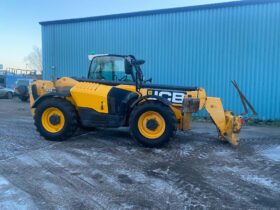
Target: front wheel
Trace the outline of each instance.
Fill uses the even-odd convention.
[[[77,118],[76,111],[72,104],[66,100],[61,98],[49,98],[51,99],[46,99],[40,103],[36,109],[34,118],[35,120],[35,125],[40,134],[46,139],[49,140],[61,141],[73,136],[77,128]]]
[[[173,135],[176,130],[177,126],[176,120],[174,114],[169,107],[162,104],[158,102],[146,102],[146,103],[138,105],[132,112],[129,120],[130,128],[131,135],[139,142],[145,146],[150,147],[159,147],[163,145],[168,142]]]

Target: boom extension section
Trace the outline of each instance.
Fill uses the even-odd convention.
[[[197,91],[193,91],[188,93],[184,99],[183,120],[182,130],[191,130],[191,114],[205,108],[209,114],[213,122],[216,126],[218,130],[219,134],[219,139],[223,141],[227,141],[233,145],[239,145],[239,134],[243,123],[249,119],[257,115],[255,110],[248,100],[241,91],[235,81],[231,81],[237,90],[240,97],[245,110],[242,114],[238,115],[234,115],[232,111],[225,111],[222,104],[221,99],[216,97],[207,97],[204,89],[202,88]],[[246,118],[242,118],[249,113],[247,106],[247,104],[253,113],[252,115]]]
[[[205,104],[205,108],[209,114],[210,114],[211,118],[218,129],[219,133],[219,139],[225,141],[227,141],[234,145],[238,145],[239,141],[239,135],[242,124],[242,118],[240,115],[234,116],[234,114],[230,111],[224,111],[222,103],[220,98],[212,97],[207,97],[206,103]]]

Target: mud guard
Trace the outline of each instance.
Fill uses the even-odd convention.
[[[36,99],[31,108],[36,108],[40,103],[42,101],[48,98],[55,97],[67,97],[71,95],[67,93],[52,92],[50,93],[48,93],[41,96]]]
[[[166,99],[162,97],[153,95],[152,96],[150,95],[145,95],[147,96],[143,96],[139,98],[130,105],[131,110],[136,105],[143,100],[154,100],[159,101],[165,105],[170,106],[172,106],[172,103]]]

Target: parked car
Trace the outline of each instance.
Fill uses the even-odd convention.
[[[16,97],[17,95],[21,100],[22,101],[27,101],[29,98],[29,94],[28,89],[29,85],[34,81],[31,79],[19,79],[18,81],[17,79],[15,90]]]
[[[14,95],[14,90],[12,89],[1,86],[0,87],[0,98],[3,98],[12,99]]]

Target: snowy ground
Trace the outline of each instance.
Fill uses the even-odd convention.
[[[29,111],[28,104],[16,100],[0,100],[0,209],[141,209],[145,208],[164,209],[183,209],[192,207],[203,208],[251,209],[280,208],[280,128],[256,127],[244,127],[242,131],[241,144],[236,148],[216,140],[216,131],[213,125],[205,123],[195,123],[193,131],[189,133],[178,133],[167,147],[159,149],[148,149],[136,144],[131,139],[126,129],[99,130],[88,133],[79,132],[76,137],[64,142],[51,142],[43,140],[36,132]]]

